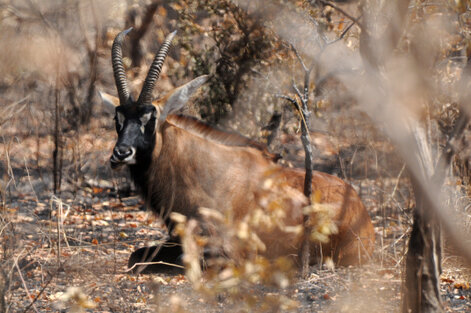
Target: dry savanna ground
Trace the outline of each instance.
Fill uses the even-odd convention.
[[[94,119],[89,130],[85,130],[72,141],[68,140],[70,155],[65,155],[61,190],[56,196],[51,193],[51,159],[53,144],[51,136],[24,135],[21,116],[15,117],[6,129],[1,141],[2,198],[1,253],[5,301],[8,312],[53,312],[73,310],[95,312],[216,312],[267,310],[310,312],[397,312],[400,306],[401,273],[404,265],[405,246],[410,226],[410,209],[413,205],[407,180],[401,175],[391,178],[382,177],[358,179],[352,181],[359,190],[375,225],[377,244],[373,258],[369,263],[359,267],[330,269],[314,266],[308,279],[295,279],[292,284],[282,289],[253,283],[247,290],[254,299],[242,294],[220,293],[209,295],[194,290],[181,269],[175,268],[164,273],[135,275],[127,271],[127,258],[135,248],[156,244],[165,234],[161,221],[146,210],[127,177],[126,171],[112,173],[107,162],[115,139],[112,119],[105,114]],[[471,310],[468,273],[454,255],[446,255],[441,283],[444,304],[447,311],[465,312]],[[75,170],[84,171],[83,180],[73,179]],[[74,169],[76,160],[80,160],[81,169]],[[269,302],[276,298],[276,307]]]

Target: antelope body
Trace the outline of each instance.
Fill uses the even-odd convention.
[[[112,47],[112,62],[119,99],[102,93],[103,100],[116,106],[116,125],[118,139],[110,161],[113,168],[128,164],[132,177],[150,208],[158,214],[162,214],[168,224],[168,212],[176,212],[201,221],[198,209],[202,207],[216,209],[223,213],[229,213],[236,219],[241,219],[258,206],[257,195],[267,177],[267,173],[277,172],[277,180],[281,180],[291,187],[303,191],[304,170],[287,168],[276,164],[277,157],[269,152],[264,146],[242,136],[217,130],[192,118],[172,114],[184,106],[191,94],[207,80],[206,76],[199,77],[176,89],[163,99],[152,101],[152,90],[160,72],[174,33],[167,37],[152,64],[138,100],[134,101],[129,95],[122,60],[121,44],[129,29],[117,35]],[[356,263],[372,253],[374,242],[374,230],[369,216],[359,197],[352,187],[337,177],[314,171],[312,189],[321,195],[320,202],[331,206],[333,220],[337,226],[338,233],[331,236],[330,241],[322,246],[323,255],[333,257],[335,263],[345,265]],[[279,238],[277,234],[263,234],[267,244],[266,253],[276,255],[296,254],[301,242],[294,238]],[[303,218],[302,207],[286,207],[286,225],[301,225]],[[158,253],[164,258],[165,248]],[[312,262],[317,261],[317,255],[313,254]],[[317,252],[319,243],[313,243]]]

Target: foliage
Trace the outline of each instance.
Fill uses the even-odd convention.
[[[195,76],[211,73],[212,77],[209,82],[207,98],[198,102],[202,118],[215,123],[232,111],[235,103],[242,95],[247,86],[247,78],[281,61],[278,57],[284,50],[282,43],[272,31],[264,26],[264,22],[256,15],[252,15],[243,8],[230,1],[203,0],[193,1],[185,0],[174,4],[180,8],[179,24],[182,30],[180,37],[182,47],[187,51],[192,62],[187,70]]]
[[[285,255],[290,248],[300,244],[303,232],[302,219],[299,211],[304,211],[309,217],[312,233],[310,237],[313,242],[328,242],[329,235],[337,233],[337,229],[332,220],[330,207],[319,203],[321,193],[317,192],[313,198],[312,205],[306,206],[307,200],[301,192],[290,187],[275,173],[269,174],[256,196],[258,207],[247,211],[244,216],[236,217],[229,212],[225,214],[213,209],[200,208],[199,212],[204,221],[199,224],[193,219],[188,220],[185,216],[173,212],[171,218],[177,223],[175,233],[181,236],[187,277],[196,289],[211,299],[221,294],[225,294],[229,301],[244,304],[246,310],[253,311],[292,310],[300,304],[284,296],[274,297],[256,292],[258,285],[266,288],[285,289],[294,283],[297,276],[296,249],[291,248],[293,254]],[[201,269],[201,261],[206,251],[212,251],[213,257],[206,260],[204,273]],[[320,262],[330,262],[329,257]]]

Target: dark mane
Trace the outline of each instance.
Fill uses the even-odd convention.
[[[267,146],[237,133],[221,130],[199,120],[193,117],[181,115],[169,115],[166,121],[178,127],[186,130],[196,135],[215,142],[229,146],[251,147],[261,151],[265,157],[275,162],[277,162],[281,157],[280,155],[269,152]]]

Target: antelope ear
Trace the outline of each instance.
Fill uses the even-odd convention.
[[[120,105],[119,98],[113,96],[103,92],[99,91],[100,96],[103,102],[106,106],[114,108],[115,107]]]
[[[208,80],[209,76],[207,75],[202,75],[179,87],[174,90],[162,100],[167,99],[163,107],[162,113],[159,117],[160,121],[164,121],[168,115],[175,112],[184,107],[195,91],[203,84]]]

